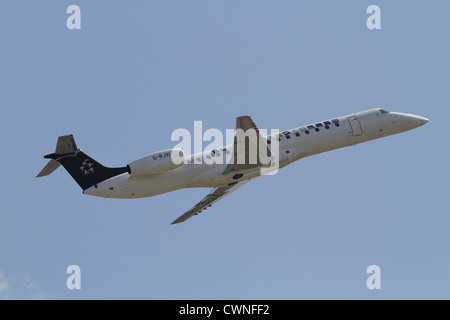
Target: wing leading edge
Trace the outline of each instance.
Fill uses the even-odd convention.
[[[213,204],[231,193],[246,183],[251,180],[246,180],[248,181],[243,181],[230,186],[225,186],[219,187],[212,189],[210,193],[198,203],[193,207],[171,223],[171,224],[175,224],[183,222],[202,211],[205,210]]]

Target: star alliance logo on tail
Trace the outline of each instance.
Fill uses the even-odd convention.
[[[81,171],[84,172],[84,175],[95,172],[94,171],[93,164],[89,162],[89,159],[85,159],[83,162],[81,167],[80,168]]]

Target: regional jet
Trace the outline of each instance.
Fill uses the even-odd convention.
[[[213,204],[251,180],[264,175],[272,170],[280,169],[302,158],[411,130],[428,123],[428,119],[419,116],[376,108],[299,127],[263,137],[250,116],[236,117],[236,132],[233,144],[218,148],[188,155],[180,148],[174,148],[157,152],[134,161],[125,166],[113,168],[103,166],[78,148],[72,134],[58,137],[55,153],[43,156],[50,160],[37,177],[49,175],[61,165],[65,168],[82,189],[84,194],[107,198],[120,198],[124,199],[150,197],[184,188],[205,187],[213,188],[208,195],[172,223],[180,223],[205,210]],[[228,160],[208,163],[197,160],[205,159],[222,158]],[[238,132],[246,132],[253,130],[254,135],[239,135]],[[252,158],[252,153],[259,155]],[[254,148],[250,148],[253,142]]]

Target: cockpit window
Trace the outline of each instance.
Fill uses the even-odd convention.
[[[389,111],[384,109],[379,109],[379,110],[381,114],[385,114],[389,113]]]

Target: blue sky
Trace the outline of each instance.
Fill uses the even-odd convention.
[[[449,3],[445,1],[233,1],[192,1],[1,1],[0,6],[0,86],[2,171],[0,229],[0,298],[29,299],[444,299],[450,298],[449,211],[448,129],[450,72]],[[132,200],[104,199],[82,195],[79,187],[62,168],[42,179],[34,178],[46,163],[41,156],[53,152],[58,135],[73,134],[80,149],[107,166],[122,166],[137,158],[176,145],[169,139],[174,128],[192,129],[194,120],[203,120],[203,128],[234,128],[236,116],[251,114],[258,127],[287,129],[375,107],[412,113],[429,118],[429,124],[409,132],[303,159],[274,175],[255,180],[213,206],[207,212],[176,226],[169,223],[207,195],[208,189],[182,190],[151,198]],[[66,8],[73,3],[81,7],[81,30],[66,29]],[[381,290],[366,289],[366,267],[377,264],[381,269]],[[366,29],[367,9],[372,3],[381,6],[381,30]],[[66,289],[66,267],[80,265],[82,290]]]

